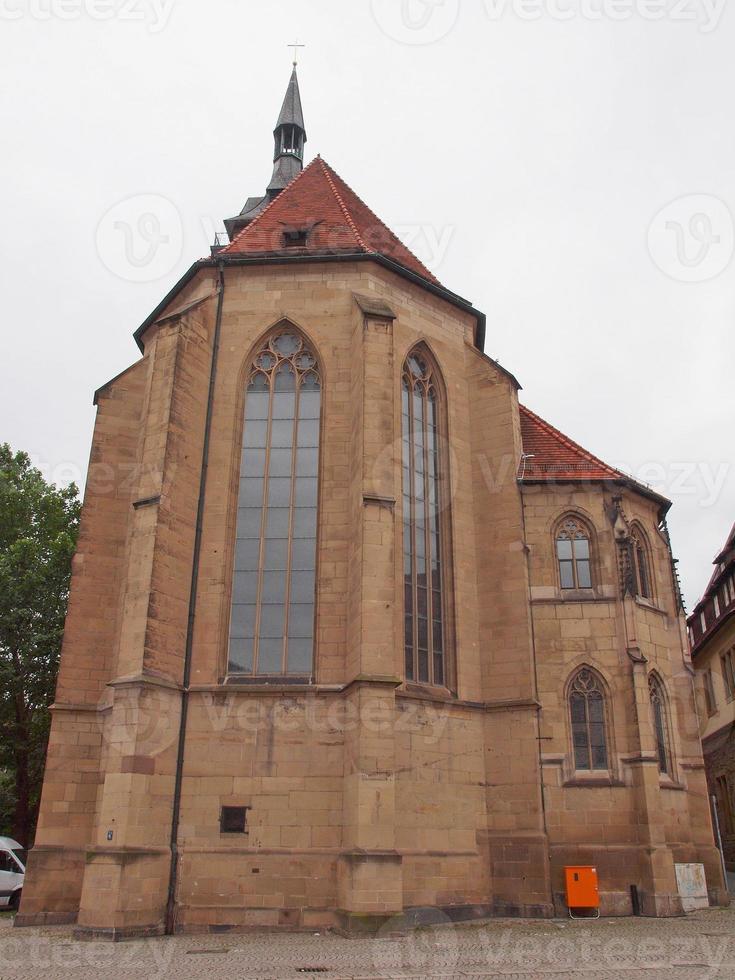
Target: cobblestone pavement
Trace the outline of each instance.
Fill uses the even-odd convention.
[[[0,918],[0,980],[42,977],[46,980],[191,980],[232,977],[241,980],[276,980],[320,975],[331,980],[357,980],[361,978],[398,978],[571,977],[575,980],[590,978],[631,977],[642,971],[646,979],[684,980],[705,978],[735,978],[735,909],[697,911],[684,918],[663,920],[626,918],[577,921],[496,920],[456,926],[441,925],[393,938],[349,940],[330,934],[251,934],[179,937],[115,944],[74,942],[70,928],[13,929],[10,917]]]

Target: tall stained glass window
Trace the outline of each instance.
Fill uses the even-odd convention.
[[[313,672],[318,479],[321,396],[321,380],[315,355],[294,330],[283,330],[270,337],[253,361],[245,398],[229,646],[228,667],[230,674],[310,676]]]
[[[404,366],[402,381],[402,444],[404,603],[404,642],[406,679],[436,685],[446,685],[446,633],[443,596],[442,487],[440,440],[440,418],[441,406],[434,368],[419,350],[409,355]]]
[[[575,770],[606,770],[608,767],[604,695],[600,684],[594,673],[586,667],[578,671],[570,687],[569,702],[575,765]]]

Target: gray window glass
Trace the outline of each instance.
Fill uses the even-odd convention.
[[[570,517],[565,520],[557,535],[556,545],[560,584],[562,589],[587,589],[592,588],[592,581],[590,555],[590,543],[587,531],[580,522]]]
[[[401,392],[402,426],[402,481],[404,596],[404,646],[406,679],[437,685],[446,684],[444,631],[443,588],[441,569],[441,481],[439,439],[439,405],[433,367],[420,352],[409,355],[404,367]]]
[[[232,674],[309,676],[313,675],[317,512],[321,401],[321,383],[316,357],[295,330],[282,330],[271,336],[254,358],[245,398],[232,597],[228,670]]]

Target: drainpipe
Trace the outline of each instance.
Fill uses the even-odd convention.
[[[175,910],[176,890],[179,862],[178,839],[186,732],[188,713],[193,643],[193,632],[198,586],[199,567],[206,488],[214,390],[215,386],[225,287],[223,264],[218,263],[218,299],[211,361],[198,499],[185,650],[181,705],[170,839],[171,859],[165,925],[166,935],[173,935],[175,930]]]
[[[536,718],[538,757],[538,768],[540,783],[543,830],[548,844],[549,840],[546,799],[545,794],[543,760],[542,756],[541,715],[542,708],[539,698],[537,657],[532,595],[530,551],[527,541],[525,510],[525,501],[522,482],[523,474],[516,478],[520,497],[523,544],[527,568],[529,620],[530,618],[534,687],[534,696],[539,705],[536,711]],[[549,873],[550,900],[551,908],[554,909],[554,899],[553,884]],[[535,458],[531,455],[523,454],[521,459],[522,467],[521,473],[525,474],[526,459]],[[548,856],[550,864],[550,850]]]
[[[720,826],[718,808],[718,804],[716,795],[712,794],[711,798],[711,808],[713,819],[717,848],[719,852],[721,861],[724,882],[726,892],[728,889],[728,884],[727,869],[725,859]]]

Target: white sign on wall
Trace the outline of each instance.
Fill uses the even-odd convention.
[[[679,894],[682,900],[682,904],[685,911],[690,911],[701,908],[709,908],[709,903],[704,866],[700,864],[675,864],[675,870]]]

